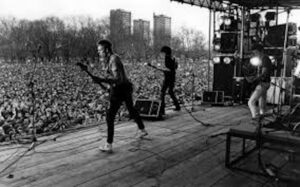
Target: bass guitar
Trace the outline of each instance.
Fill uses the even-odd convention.
[[[242,68],[242,72],[244,76],[246,81],[250,84],[252,85],[250,86],[255,88],[259,83],[259,80],[257,80],[257,67],[255,67],[249,63],[250,64],[244,64]]]
[[[162,72],[170,72],[170,70],[166,68],[158,67],[154,65],[150,64],[152,63],[147,63],[147,67],[148,66]]]
[[[100,82],[98,78],[88,71],[88,67],[84,64],[79,62],[75,64],[80,67],[80,69],[88,74],[93,80],[95,82],[100,85],[100,87],[106,91],[108,90],[108,87],[102,84],[101,80]]]

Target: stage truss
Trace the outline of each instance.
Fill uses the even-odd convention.
[[[298,0],[172,0],[170,1],[175,1],[181,3],[202,7],[210,9],[217,11],[223,11],[227,10],[228,6],[242,6],[249,9],[266,8],[270,9],[278,7],[281,8],[300,9],[300,1]]]

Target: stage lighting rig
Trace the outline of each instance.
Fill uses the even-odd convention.
[[[226,16],[221,16],[220,32],[221,31],[236,31],[237,29],[237,24],[238,26],[237,22],[238,22],[233,16],[229,16],[225,15]]]
[[[225,65],[227,65],[232,64],[230,63],[234,61],[233,57],[229,56],[225,56],[221,55],[223,56],[217,56],[213,57],[213,60],[214,64],[221,64],[221,63]]]

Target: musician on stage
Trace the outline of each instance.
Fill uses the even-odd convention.
[[[254,44],[252,47],[252,57],[250,61],[252,65],[256,66],[257,68],[257,74],[252,80],[253,83],[256,84],[255,88],[251,95],[249,99],[248,104],[252,117],[252,123],[256,125],[258,121],[260,116],[265,114],[266,110],[266,103],[267,91],[270,86],[271,78],[272,65],[271,61],[267,55],[264,52],[263,46],[260,44]],[[257,101],[258,103],[258,108],[257,105]]]
[[[112,151],[112,146],[114,134],[114,120],[118,110],[123,102],[125,102],[127,108],[132,119],[134,119],[137,124],[139,129],[138,133],[138,137],[141,138],[149,134],[146,131],[142,120],[137,110],[134,108],[133,103],[132,94],[133,90],[133,86],[127,76],[122,62],[121,61],[120,57],[113,52],[112,45],[110,41],[106,40],[100,40],[97,44],[97,48],[100,59],[103,61],[106,69],[106,77],[104,78],[97,77],[90,74],[90,75],[95,83],[106,83],[110,85],[109,107],[106,114],[107,130],[107,141],[104,145],[99,147],[101,151],[111,153]]]
[[[163,115],[165,114],[165,97],[167,89],[168,89],[168,92],[175,106],[175,110],[178,111],[180,110],[180,106],[178,101],[174,93],[174,89],[176,77],[176,70],[178,65],[177,64],[175,60],[172,56],[172,52],[171,48],[167,46],[163,46],[160,51],[161,53],[164,57],[166,70],[164,72],[164,80],[162,85],[160,98],[161,100],[161,107],[160,114]]]

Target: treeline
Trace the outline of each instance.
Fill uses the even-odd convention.
[[[106,37],[109,31],[108,19],[94,20],[89,17],[74,17],[66,18],[63,20],[56,17],[48,17],[43,19],[31,21],[27,20],[18,20],[15,18],[0,18],[0,56],[7,60],[24,60],[31,55],[37,55],[38,49],[41,48],[38,56],[47,60],[51,61],[60,57],[66,60],[76,57],[96,57],[96,41],[100,38]]]
[[[66,18],[48,17],[38,20],[34,20],[32,21],[24,19],[19,20],[13,17],[4,17],[0,18],[0,58],[6,61],[26,61],[27,57],[37,56],[44,61],[68,61],[74,58],[86,58],[95,59],[97,55],[96,43],[99,39],[106,38],[110,39],[109,18],[96,19],[86,16],[75,16]],[[185,27],[182,27],[177,33],[173,34],[171,44],[175,52],[175,55],[196,58],[206,54],[205,45],[205,39],[202,33]],[[145,41],[138,41],[133,38],[126,38],[127,51],[116,51],[125,57],[134,58],[148,58],[154,56],[152,45],[153,37],[151,36],[150,42],[145,44]],[[136,42],[143,42],[142,45],[146,49],[142,49],[134,46],[142,46]]]

